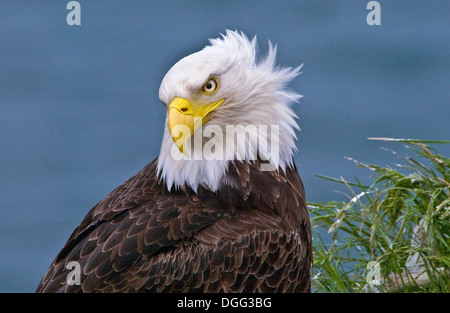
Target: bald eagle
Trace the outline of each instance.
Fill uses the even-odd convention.
[[[276,47],[270,43],[266,57],[256,58],[256,36],[251,40],[241,32],[228,30],[221,37],[211,40],[205,48],[182,59],[173,66],[164,77],[159,90],[159,98],[167,109],[164,133],[159,157],[118,187],[92,208],[81,223],[73,232],[39,283],[36,292],[309,292],[312,257],[310,223],[306,206],[304,188],[293,159],[297,129],[296,116],[291,107],[302,96],[287,88],[287,84],[299,74],[301,66],[293,69],[275,66]]]

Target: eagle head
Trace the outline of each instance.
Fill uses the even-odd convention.
[[[256,36],[251,40],[242,32],[228,30],[219,38],[210,40],[210,45],[180,60],[167,72],[160,86],[159,97],[167,109],[165,129],[158,162],[158,175],[166,182],[168,189],[190,187],[195,191],[200,185],[215,191],[223,184],[227,184],[226,172],[230,162],[250,162],[258,159],[266,162],[268,170],[284,170],[286,166],[291,166],[296,137],[295,130],[299,128],[295,120],[296,116],[290,105],[302,97],[299,94],[286,88],[287,84],[300,74],[301,66],[295,68],[277,67],[275,63],[276,49],[270,42],[267,55],[261,59],[256,56]]]

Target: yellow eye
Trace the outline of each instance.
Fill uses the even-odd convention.
[[[219,85],[218,79],[214,77],[212,77],[203,85],[202,90],[205,94],[211,94],[215,92],[218,89]]]

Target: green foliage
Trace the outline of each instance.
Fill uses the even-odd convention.
[[[450,159],[441,155],[428,144],[446,144],[450,142],[443,142],[382,138],[381,140],[405,144],[411,156],[405,156],[392,152],[402,161],[393,168],[361,163],[353,160],[359,166],[374,172],[373,183],[369,186],[363,186],[358,179],[354,182],[326,177],[322,177],[345,185],[350,194],[350,200],[346,202],[309,203],[309,207],[313,229],[314,264],[313,269],[313,290],[317,292],[450,292]],[[367,282],[367,277],[374,277],[367,265],[372,261],[378,262],[380,271],[380,284],[375,284],[371,281]]]

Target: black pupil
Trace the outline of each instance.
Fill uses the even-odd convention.
[[[206,89],[209,89],[207,90],[212,89],[213,86],[212,83],[208,82],[206,86]]]

